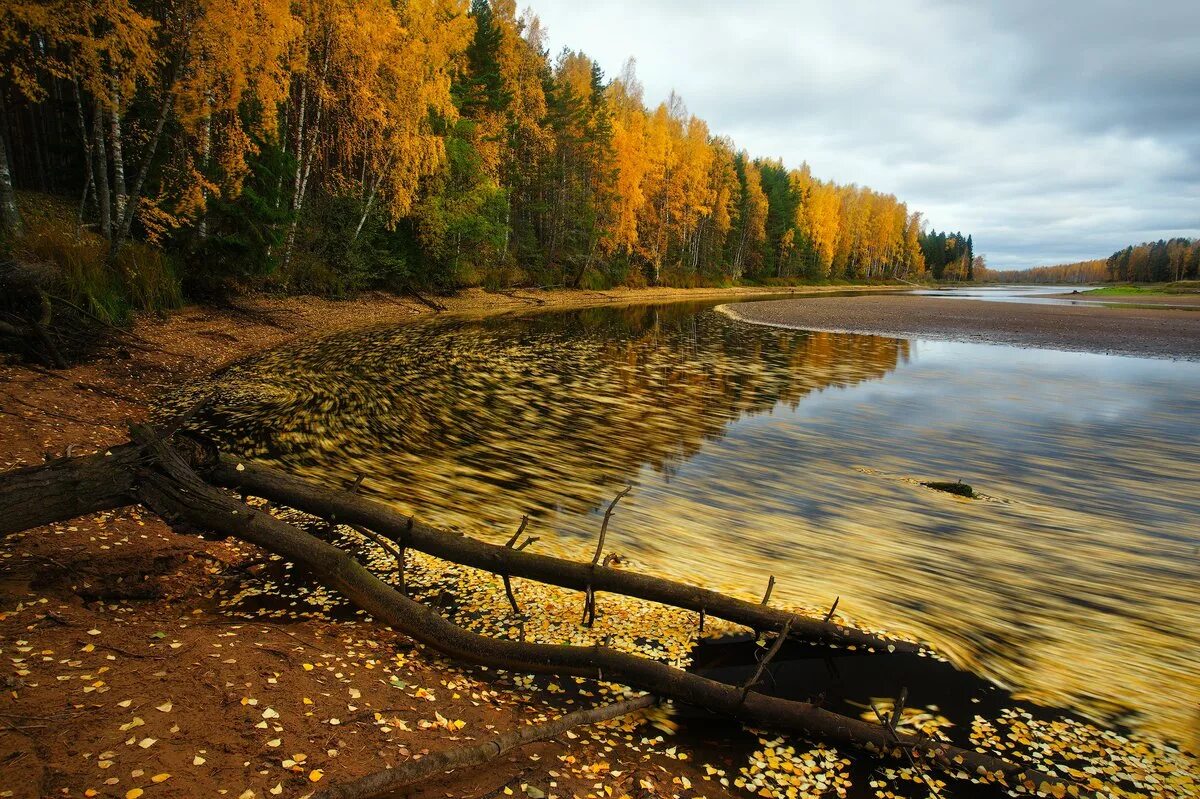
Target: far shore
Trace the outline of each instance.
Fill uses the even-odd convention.
[[[1200,307],[1200,298],[1192,296],[1110,298],[1112,304],[1062,305],[998,302],[930,296],[896,295],[886,296],[800,298],[722,305],[719,309],[731,317],[752,323],[788,328],[1017,346],[1082,351],[1143,357],[1200,360],[1200,310],[1138,307],[1145,298],[1163,301],[1146,304],[1173,304]],[[1087,299],[1082,295],[1065,295],[1071,299]]]
[[[1077,292],[1047,295],[1048,298],[1074,300],[1109,304],[1132,305],[1154,305],[1200,307],[1200,293],[1165,293],[1161,294],[1141,293],[1124,295],[1101,293],[1094,293],[1089,290],[1081,290]]]

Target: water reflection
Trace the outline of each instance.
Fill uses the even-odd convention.
[[[342,334],[269,353],[222,374],[216,408],[202,421],[244,451],[308,473],[348,479],[365,472],[372,491],[436,524],[495,539],[506,537],[521,514],[531,513],[533,530],[589,557],[600,507],[627,481],[636,486],[610,527],[609,544],[665,573],[754,594],[774,573],[779,600],[815,608],[841,595],[840,608],[871,625],[907,631],[934,642],[953,658],[1039,699],[1073,707],[1196,747],[1200,693],[1200,560],[1194,526],[1200,514],[1199,364],[763,328],[732,321],[702,306],[583,310],[476,322],[439,322]],[[961,500],[920,487],[918,480],[959,478],[990,496],[984,501]]]

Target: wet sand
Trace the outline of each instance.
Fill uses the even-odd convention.
[[[727,304],[718,309],[743,321],[789,328],[995,344],[1178,359],[1200,360],[1200,311],[1168,308],[1140,308],[1117,305],[1078,306],[986,301],[925,296],[899,295],[892,296],[824,297]]]

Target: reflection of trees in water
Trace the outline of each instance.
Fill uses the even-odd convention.
[[[768,411],[780,403],[793,407],[810,392],[882,377],[908,356],[907,342],[883,338],[776,330],[742,325],[691,306],[591,310],[461,324],[431,323],[340,334],[275,351],[229,369],[221,376],[214,406],[200,424],[244,451],[311,472],[348,478],[366,472],[376,491],[399,497],[416,509],[462,527],[509,522],[522,512],[586,514],[643,467],[668,471],[741,416]]]

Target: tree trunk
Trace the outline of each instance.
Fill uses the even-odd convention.
[[[166,120],[173,102],[173,88],[178,75],[179,66],[177,62],[172,71],[170,82],[164,89],[158,117],[132,189],[127,198],[125,211],[112,238],[108,257],[109,263],[115,263],[121,247],[130,232],[135,211],[161,139]]]
[[[7,235],[20,235],[24,232],[23,223],[16,200],[8,157],[8,129],[6,107],[0,97],[0,224]]]
[[[795,732],[838,746],[845,745],[892,758],[921,762],[954,774],[989,773],[1014,786],[1066,786],[1065,780],[991,756],[922,737],[898,733],[889,726],[853,719],[810,704],[757,693],[753,684],[738,686],[721,683],[651,659],[601,646],[540,644],[493,638],[468,631],[394,589],[343,550],[310,535],[264,511],[257,510],[206,484],[177,452],[150,431],[135,429],[134,434],[152,460],[140,472],[136,492],[141,502],[167,520],[229,535],[256,545],[310,571],[318,582],[341,593],[360,609],[440,653],[462,661],[505,670],[581,677],[621,682],[665,698],[700,707],[753,726]]]
[[[292,215],[283,253],[282,265],[285,270],[288,265],[293,252],[297,235],[299,220],[307,190],[308,181],[320,128],[324,103],[324,90],[330,59],[330,42],[327,37],[325,44],[321,75],[317,87],[317,109],[313,123],[309,128],[307,144],[304,139],[305,127],[304,123],[306,86],[302,87],[301,105],[298,126],[297,161],[294,190],[291,205]]]
[[[47,175],[46,156],[43,150],[44,134],[39,123],[39,114],[42,104],[27,106],[27,112],[33,155],[39,190],[44,193],[48,193],[50,189]]]
[[[111,200],[107,158],[103,120],[103,111],[100,99],[97,95],[94,99],[93,112],[93,126],[95,183],[99,208],[99,221],[101,233],[111,241],[113,237],[113,230],[111,212]]]
[[[91,139],[88,133],[83,109],[83,105],[77,78],[72,78],[72,84],[76,110],[76,121],[84,151],[85,171],[85,186],[82,193],[78,214],[78,226],[77,235],[82,232],[87,201],[91,190],[95,185],[95,177]]]
[[[121,125],[121,99],[119,87],[115,78],[112,82],[112,108],[110,112],[110,137],[111,141],[114,183],[114,202],[115,218],[119,220],[124,216],[127,197],[123,153],[123,147]]]
[[[330,489],[275,469],[224,456],[205,474],[215,483],[325,518],[369,528],[409,547],[448,561],[507,575],[573,589],[622,594],[721,618],[759,630],[779,629],[790,620],[794,632],[823,643],[911,652],[920,652],[920,647],[905,641],[891,641],[851,628],[812,619],[693,586],[600,565],[576,562],[503,546],[489,544],[469,537],[452,535],[349,491]]]
[[[59,521],[128,505],[136,501],[134,492],[135,468],[141,457],[141,447],[127,444],[96,455],[56,460],[42,465],[7,472],[0,475],[0,537]]]
[[[195,445],[186,459],[155,432],[135,427],[133,443],[109,452],[0,475],[0,523],[7,529],[69,519],[81,513],[114,507],[135,498],[168,521],[232,536],[258,546],[310,571],[316,581],[344,595],[358,608],[442,654],[470,663],[513,671],[575,676],[622,682],[661,697],[693,705],[754,726],[795,732],[838,746],[847,745],[887,757],[918,762],[958,776],[987,775],[987,779],[1032,790],[1081,793],[1077,784],[991,756],[923,737],[901,734],[889,725],[866,722],[819,708],[813,704],[772,697],[755,691],[755,679],[741,686],[726,684],[655,661],[602,646],[536,644],[484,636],[462,628],[393,588],[340,548],[320,540],[260,509],[254,509],[204,482],[188,463],[212,464],[216,453]],[[786,636],[791,626],[785,623],[776,642]],[[775,645],[762,662],[763,668],[779,646]]]
[[[204,120],[201,168],[201,174],[202,180],[207,181],[211,158],[212,142],[212,99],[211,94],[206,96],[206,112]],[[207,204],[209,197],[209,191],[205,182],[201,190],[202,199],[201,214],[197,227],[197,236],[202,241],[208,238]]]

